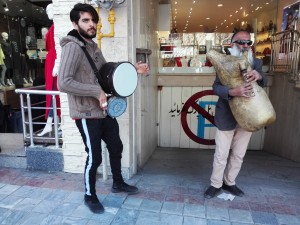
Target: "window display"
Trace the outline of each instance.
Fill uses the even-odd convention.
[[[21,88],[31,86],[33,85],[33,81],[37,78],[44,80],[44,64],[47,52],[45,50],[45,41],[42,36],[42,28],[47,29],[51,26],[52,21],[48,19],[44,8],[32,4],[28,2],[26,6],[20,1],[9,1],[7,4],[7,8],[13,9],[14,8],[23,9],[21,10],[11,10],[4,12],[0,11],[0,97],[2,105],[9,107],[14,112],[20,113],[20,98],[15,92],[15,88]],[[0,127],[1,132],[20,132],[17,130],[8,129],[8,127],[15,127],[11,122],[16,120],[7,117],[8,115],[4,118],[5,122]],[[14,116],[14,113],[10,113],[9,116]],[[41,40],[39,44],[37,40]]]

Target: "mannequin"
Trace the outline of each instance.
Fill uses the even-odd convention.
[[[27,79],[28,77],[27,81],[32,84],[33,82],[32,76],[31,72],[32,74],[32,70],[31,66],[32,68],[29,58],[28,54],[27,50],[28,51],[30,47],[29,47],[31,44],[31,38],[30,36],[26,36],[26,51],[25,56],[26,54],[26,59],[28,67],[28,75]]]
[[[6,71],[6,67],[4,62],[5,56],[2,50],[1,45],[0,46],[0,72],[1,74],[0,79],[1,81],[4,80],[5,75]],[[3,87],[2,82],[0,82],[0,89],[4,88]]]
[[[1,33],[2,38],[1,43],[1,47],[5,57],[4,62],[6,67],[6,71],[7,85],[12,86],[14,85],[13,80],[12,82],[13,70],[12,53],[12,49],[10,44],[8,40],[8,33],[4,32]],[[4,78],[1,82],[3,86],[7,86],[6,85]],[[2,77],[1,78],[2,80]]]
[[[54,69],[56,62],[56,54],[54,36],[54,26],[53,23],[49,30],[46,34],[45,37],[45,41],[46,51],[48,52],[46,56],[45,67],[45,76],[46,90],[58,90],[57,85],[57,73]],[[47,133],[50,133],[52,130],[52,124],[54,115],[53,110],[48,108],[53,106],[52,105],[52,96],[47,94],[46,99],[46,107],[47,107],[45,115],[47,119],[47,121],[45,126],[42,132],[38,134],[38,136],[42,136]],[[53,5],[51,2],[46,8],[46,12],[50,20],[53,20]],[[56,96],[56,104],[59,109],[60,107],[60,101],[59,96]],[[60,110],[57,110],[57,116],[60,117]]]

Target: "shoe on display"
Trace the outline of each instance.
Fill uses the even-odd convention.
[[[211,186],[205,191],[204,196],[205,198],[209,199],[215,197],[221,190],[221,188],[216,188],[212,186]]]
[[[84,202],[86,206],[90,209],[91,212],[98,214],[100,214],[104,212],[104,208],[102,204],[100,202],[96,195],[87,195],[85,194],[84,198]]]
[[[26,78],[23,78],[23,84],[28,84],[28,80],[27,82]]]
[[[243,197],[245,195],[244,192],[235,185],[230,186],[225,184],[225,182],[222,187],[222,189],[229,192],[234,195],[239,197]]]
[[[111,190],[113,193],[117,193],[124,192],[128,194],[135,194],[139,192],[138,188],[134,186],[129,185],[123,181],[124,182],[117,183],[113,183],[113,185],[111,189]]]
[[[7,79],[7,83],[6,81],[7,85],[8,86],[13,86],[13,85],[10,80],[11,79]]]

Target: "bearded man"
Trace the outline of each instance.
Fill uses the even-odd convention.
[[[253,53],[251,47],[252,43],[250,33],[244,30],[240,30],[233,35],[231,40],[230,51],[231,55],[238,56],[247,55],[248,61],[251,66],[252,70],[243,75],[247,77],[247,82],[240,86],[230,89],[229,87],[222,85],[217,74],[213,86],[214,93],[219,96],[215,113],[215,124],[217,128],[215,139],[216,145],[213,164],[213,169],[211,177],[211,186],[205,191],[204,196],[206,198],[214,198],[222,189],[229,192],[234,195],[240,197],[244,196],[244,192],[236,186],[236,178],[241,168],[242,164],[252,133],[245,130],[238,125],[233,115],[228,102],[233,98],[237,96],[249,98],[248,93],[252,91],[253,88],[251,82],[257,82],[262,87],[266,86],[267,82],[266,77],[262,71],[262,61],[253,57]]]

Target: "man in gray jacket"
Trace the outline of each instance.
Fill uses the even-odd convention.
[[[235,88],[231,89],[221,84],[219,77],[217,75],[213,85],[214,93],[219,96],[219,98],[216,106],[215,119],[215,124],[217,128],[215,139],[216,145],[213,164],[213,169],[211,177],[211,185],[204,194],[204,198],[212,198],[218,194],[221,190],[221,188],[237,196],[242,197],[245,193],[236,186],[235,180],[241,168],[242,164],[252,133],[247,131],[240,127],[238,125],[231,111],[228,101],[236,96],[249,97],[247,94],[253,90],[251,82],[256,82],[263,87],[268,83],[266,77],[262,71],[262,61],[253,57],[253,53],[251,49],[252,42],[249,32],[242,30],[235,33],[232,38],[230,53],[235,56],[240,56],[246,52],[248,56],[248,60],[253,69],[246,73],[247,83]],[[233,151],[229,152],[231,147]]]
[[[92,68],[82,48],[85,48],[91,57],[98,70],[106,63],[101,51],[92,39],[96,37],[96,28],[99,18],[98,13],[91,5],[78,3],[74,7],[70,13],[70,18],[75,30],[69,31],[68,36],[61,39],[62,52],[60,66],[58,76],[58,84],[59,90],[68,94],[70,115],[74,120],[80,132],[85,145],[85,149],[88,154],[84,171],[85,191],[84,201],[91,211],[95,213],[101,213],[105,210],[97,198],[95,186],[97,169],[100,165],[102,161],[101,150],[101,139],[105,142],[108,150],[113,180],[112,193],[123,192],[130,194],[134,194],[138,192],[138,188],[125,183],[121,174],[121,162],[123,145],[119,135],[119,126],[117,120],[106,115],[107,100],[106,95],[99,84]],[[139,62],[136,67],[138,73],[145,74],[149,72],[148,65]]]

